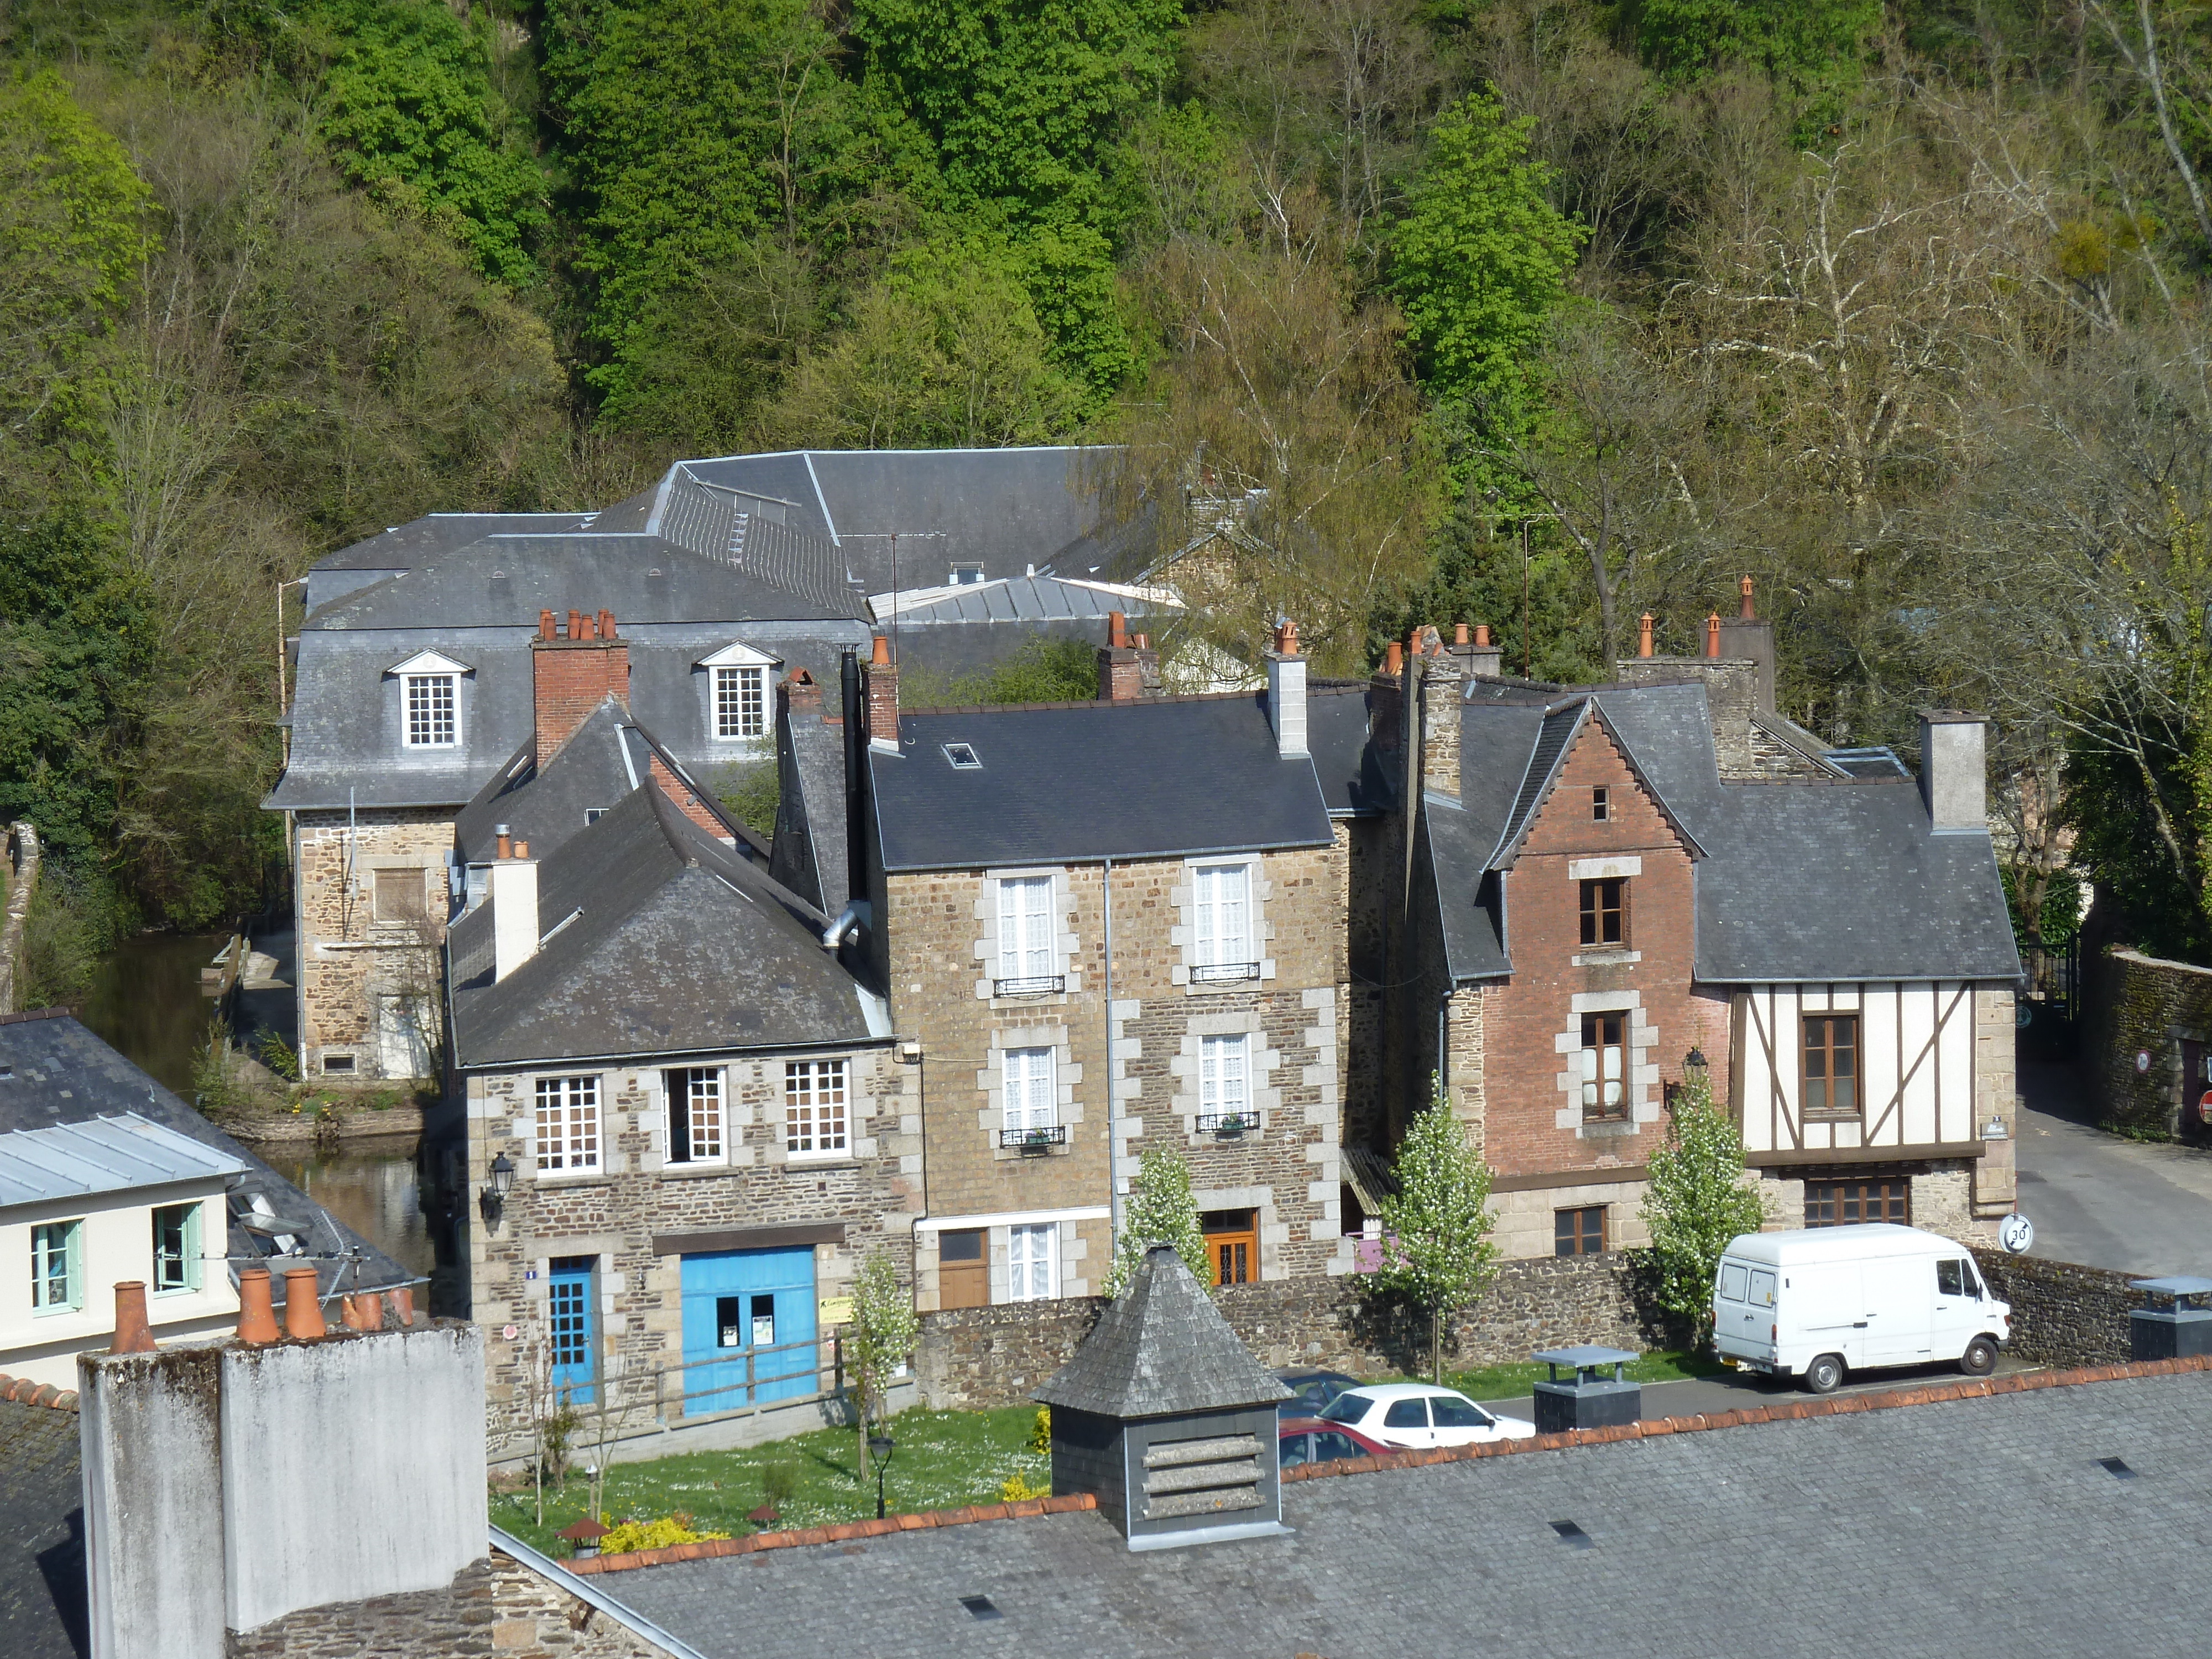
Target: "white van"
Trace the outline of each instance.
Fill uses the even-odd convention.
[[[1826,1395],[1840,1383],[1847,1370],[1952,1362],[1968,1375],[1987,1375],[1995,1366],[1999,1345],[2010,1340],[2009,1305],[1991,1297],[1966,1247],[1948,1238],[1896,1224],[1867,1224],[1738,1236],[1729,1246],[1717,1269],[1713,1305],[1717,1351],[1724,1360],[1777,1376],[1799,1376],[1808,1390]]]

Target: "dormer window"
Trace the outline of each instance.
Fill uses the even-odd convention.
[[[950,576],[950,586],[981,585],[985,580],[984,567],[980,563],[962,563],[952,566]]]
[[[769,678],[779,660],[741,643],[734,642],[702,659],[697,665],[708,676],[707,730],[716,741],[738,741],[757,738],[766,735]]]
[[[461,744],[459,681],[471,669],[437,653],[425,651],[389,668],[386,672],[400,682],[402,744],[410,749],[454,748]]]

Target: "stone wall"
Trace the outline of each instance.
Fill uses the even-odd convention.
[[[1461,1368],[1523,1362],[1536,1350],[1571,1343],[1596,1343],[1638,1350],[1662,1344],[1662,1334],[1641,1318],[1626,1255],[1601,1255],[1504,1261],[1480,1302],[1453,1322],[1447,1334],[1447,1367]],[[1369,1304],[1356,1278],[1286,1280],[1223,1288],[1215,1304],[1255,1355],[1270,1367],[1316,1366],[1370,1376],[1417,1373],[1426,1369],[1427,1322],[1401,1308]],[[1085,1297],[924,1315],[916,1364],[925,1402],[934,1407],[976,1409],[1022,1404],[1072,1356],[1106,1305],[1103,1298]]]
[[[351,821],[345,811],[299,813],[295,895],[298,950],[298,1045],[303,1077],[365,1079],[427,1074],[440,1033],[441,953],[448,906],[446,862],[453,842],[453,821],[449,810],[362,809]],[[399,1028],[410,1022],[416,1035],[410,1041]],[[388,1063],[412,1053],[410,1064]]]
[[[2010,1352],[2019,1358],[2041,1364],[2108,1364],[2126,1361],[2130,1355],[2130,1310],[2144,1304],[2142,1296],[2129,1290],[2130,1274],[1978,1249],[1975,1254],[1991,1291],[2012,1307],[2014,1332]]]
[[[2132,950],[2117,947],[2107,951],[2083,951],[2087,1008],[2081,1066],[2104,1122],[2170,1135],[2185,1132],[2185,1097],[2192,1103],[2208,1085],[2183,1076],[2182,1042],[2212,1043],[2212,970],[2150,957]],[[2148,1056],[2148,1066],[2138,1070],[2137,1054]]]
[[[458,1659],[496,1654],[512,1659],[665,1659],[665,1652],[502,1553],[465,1568],[447,1588],[312,1607],[286,1616],[246,1634],[229,1636],[226,1659],[337,1659],[370,1653],[382,1659]]]

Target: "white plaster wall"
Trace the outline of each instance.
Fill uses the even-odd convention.
[[[1974,991],[1971,984],[1957,981],[1759,987],[1739,1000],[1735,1012],[1741,1023],[1737,1073],[1744,1142],[1749,1152],[1832,1149],[1965,1142],[1975,1139]],[[1801,1069],[1803,1016],[1830,1012],[1859,1014],[1862,1111],[1857,1120],[1803,1122]]]
[[[221,1423],[223,1473],[222,1522],[229,1628],[245,1633],[298,1608],[441,1587],[488,1552],[483,1334],[473,1326],[442,1325],[315,1343],[222,1350]]]

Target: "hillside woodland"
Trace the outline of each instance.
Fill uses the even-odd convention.
[[[763,447],[997,445],[1084,438],[1123,446],[1094,483],[1119,512],[1152,511],[1170,544],[1225,528],[1201,629],[1246,652],[1287,611],[1329,672],[1362,672],[1409,623],[1488,621],[1516,672],[1591,678],[1653,613],[1662,649],[1686,650],[1747,573],[1781,629],[1784,711],[1835,742],[1913,747],[1917,708],[1970,705],[1996,716],[2008,878],[2023,933],[2069,928],[2079,875],[2153,948],[2212,961],[2212,565],[2205,288],[2212,234],[2212,13],[2155,0],[4,0],[0,48],[0,814],[38,823],[54,854],[31,965],[40,994],[60,997],[119,928],[207,926],[282,896],[282,833],[256,804],[279,765],[280,638],[298,623],[295,578],[321,553],[429,509],[577,507],[620,497],[673,457]]]

